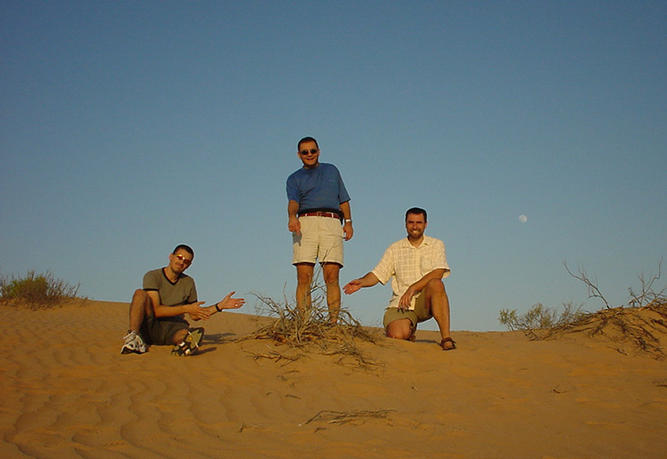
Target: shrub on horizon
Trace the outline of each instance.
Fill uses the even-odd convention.
[[[33,308],[46,307],[54,306],[61,302],[76,299],[79,287],[79,285],[73,286],[62,280],[55,278],[50,272],[40,273],[30,270],[22,277],[0,277],[0,301],[4,303],[21,304],[27,305]]]
[[[572,324],[576,322],[587,314],[581,310],[582,306],[576,306],[571,303],[565,303],[562,305],[563,309],[560,313],[553,309],[546,307],[541,303],[537,303],[530,308],[525,314],[519,314],[516,309],[512,310],[504,309],[500,310],[499,317],[500,323],[506,326],[509,330],[513,331],[518,330],[522,331],[532,338],[536,338],[534,330],[552,330]]]

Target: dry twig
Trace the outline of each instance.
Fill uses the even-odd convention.
[[[384,419],[392,412],[396,410],[363,410],[346,412],[326,410],[322,410],[303,424],[308,424],[312,422],[323,421],[332,424],[342,424],[355,421],[362,421],[369,418]]]
[[[599,289],[597,285],[597,281],[590,280],[591,279],[583,268],[579,268],[577,275],[571,271],[568,266],[566,262],[563,263],[566,270],[570,275],[576,279],[581,281],[587,286],[588,294],[588,298],[599,298],[605,305],[607,309],[610,309],[611,307],[606,299]]]

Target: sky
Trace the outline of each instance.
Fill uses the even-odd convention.
[[[667,3],[663,1],[197,1],[4,1],[0,21],[0,275],[8,276],[47,271],[80,288],[79,294],[98,300],[128,302],[146,271],[167,265],[169,252],[180,242],[193,246],[196,260],[187,272],[196,279],[200,299],[212,304],[232,290],[248,300],[241,312],[256,313],[259,295],[292,302],[296,285],[287,220],[286,177],[301,166],[296,145],[301,136],[315,136],[321,148],[320,161],[337,165],[350,195],[355,234],[346,244],[341,286],[373,269],[389,244],[405,236],[404,212],[414,205],[428,210],[427,235],[444,240],[451,272],[445,283],[450,300],[453,330],[504,330],[497,317],[502,308],[524,312],[537,302],[556,309],[569,301],[594,311],[603,304],[587,298],[586,286],[569,275],[563,265],[587,271],[613,306],[627,302],[629,287],[640,288],[639,274],[654,274],[667,251]],[[343,297],[343,306],[364,325],[379,326],[391,293],[390,285],[380,285]],[[433,320],[420,327],[437,330]]]

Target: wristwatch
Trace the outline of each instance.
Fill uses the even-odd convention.
[[[347,223],[352,223],[352,219],[344,219],[344,222]]]

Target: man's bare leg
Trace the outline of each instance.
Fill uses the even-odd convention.
[[[412,323],[408,318],[395,320],[389,323],[386,328],[386,336],[391,338],[398,339],[408,340],[411,335],[413,330]]]
[[[144,290],[137,289],[134,293],[130,306],[129,313],[129,330],[138,333],[145,317],[151,313],[152,304],[148,295]]]
[[[177,344],[181,343],[185,338],[189,329],[185,328],[175,332],[172,337],[172,344],[176,345]]]
[[[451,340],[450,323],[450,310],[448,297],[443,282],[438,279],[432,279],[427,285],[424,290],[426,295],[425,299],[430,308],[431,313],[438,324],[440,330],[442,341],[449,337]],[[446,349],[452,349],[455,345],[450,342],[445,342]]]
[[[323,275],[327,291],[327,302],[329,314],[329,320],[331,324],[335,324],[338,322],[341,300],[341,293],[339,283],[339,277],[340,265],[336,263],[323,263]]]
[[[308,263],[296,263],[297,277],[296,300],[298,311],[302,318],[306,318],[311,309],[311,287],[313,276],[314,264]]]

